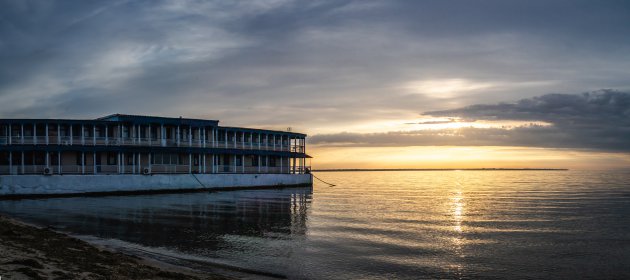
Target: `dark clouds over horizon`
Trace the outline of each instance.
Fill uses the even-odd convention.
[[[0,117],[95,117],[117,112],[123,113],[216,118],[227,124],[278,128],[292,126],[297,130],[309,133],[309,128],[384,120],[412,119],[422,112],[449,110],[475,104],[493,104],[534,97],[554,92],[575,93],[610,88],[625,92],[630,88],[630,2],[621,1],[304,1],[15,1],[0,2]],[[610,149],[625,150],[623,144],[611,140]],[[477,118],[482,110],[456,112]],[[434,90],[442,84],[455,85],[452,90]],[[573,143],[562,136],[555,135],[558,143]],[[619,132],[602,131],[618,138]],[[566,144],[572,147],[586,146],[581,144]]]
[[[616,152],[630,152],[630,93],[607,90],[580,94],[551,94],[520,100],[513,103],[479,104],[451,110],[425,112],[426,115],[448,117],[456,117],[474,121],[480,120],[529,121],[533,124],[512,127],[482,128],[468,127],[453,129],[402,131],[382,133],[341,133],[316,135],[310,138],[310,143],[343,146],[379,147],[386,146],[509,146],[580,149]],[[535,122],[543,122],[551,125],[540,125]]]

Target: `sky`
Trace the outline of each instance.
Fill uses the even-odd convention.
[[[298,131],[309,135],[307,151],[315,168],[432,168],[529,167],[593,169],[630,167],[630,1],[534,1],[444,1],[284,1],[46,1],[4,0],[0,2],[0,118],[91,118],[118,113],[218,119],[224,125]]]

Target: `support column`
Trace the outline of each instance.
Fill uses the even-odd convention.
[[[96,161],[97,156],[97,152],[95,151],[93,151],[93,174],[97,175],[97,159]]]
[[[109,126],[105,125],[105,145],[106,145],[110,144],[108,142],[108,127]]]
[[[281,156],[279,157],[280,161],[280,173],[283,173],[283,157]]]
[[[58,174],[61,175],[62,173],[62,167],[61,163],[62,165],[61,156],[62,152],[60,151],[59,150],[57,154],[58,156]]]
[[[61,145],[62,143],[61,144],[61,139],[60,126],[62,125],[58,124],[57,125],[57,145]]]
[[[46,158],[45,160],[46,168],[49,168],[49,161],[50,161],[49,157],[49,153],[50,152],[46,151]]]
[[[24,126],[25,125],[21,124],[21,132],[20,143],[23,144],[24,144]]]
[[[25,174],[25,165],[24,160],[25,158],[23,150],[21,153],[21,162],[22,174]]]
[[[160,124],[160,138],[161,146],[166,146],[165,140],[164,125],[162,124]]]
[[[33,130],[32,128],[33,134],[33,144],[37,144],[36,129],[36,125],[34,122],[33,126]]]
[[[206,146],[206,141],[207,143],[206,138],[207,138],[206,135],[206,129],[204,126],[202,129],[202,136],[203,134],[202,139],[204,149]],[[205,156],[204,157],[205,159]]]
[[[85,134],[84,125],[81,125],[81,144],[84,145],[85,145]]]
[[[234,154],[233,157],[233,166],[234,170],[233,168],[233,173],[234,173],[238,172],[236,171],[237,167],[236,162],[236,154]]]
[[[48,123],[46,123],[45,126],[45,137],[46,145],[49,145],[49,131],[48,133],[49,127]]]
[[[150,169],[152,174],[152,160],[150,151],[148,154],[148,157],[149,171]]]
[[[177,125],[176,133],[178,134],[176,136],[177,146],[180,146],[180,125]]]
[[[71,124],[70,123],[69,128],[70,141],[69,142],[71,146],[73,143],[73,128]]]
[[[193,154],[189,153],[189,174],[192,173],[192,155]]]
[[[245,156],[243,155],[241,155],[241,161],[242,169],[242,173],[245,173]]]
[[[192,126],[189,126],[189,131],[188,129],[189,134],[188,137],[189,143],[189,147],[193,146],[192,145]]]
[[[211,147],[216,147],[215,145],[216,141],[216,137],[215,128],[213,128],[215,127],[211,128],[211,135],[212,143]]]
[[[9,174],[12,175],[13,175],[12,168],[12,153],[10,150],[9,155]]]
[[[96,144],[96,124],[94,124],[93,127],[93,146],[97,145]]]
[[[85,152],[81,152],[81,174],[85,174]]]
[[[262,166],[261,156],[259,155],[258,154],[256,159],[257,161],[257,172],[260,173],[261,173],[261,164]],[[259,133],[259,137],[260,139],[260,135]]]
[[[135,153],[132,153],[132,174],[135,174],[136,172],[136,164],[135,159],[136,161]]]
[[[225,132],[225,147],[223,148],[227,148],[228,146],[228,133],[226,129]]]

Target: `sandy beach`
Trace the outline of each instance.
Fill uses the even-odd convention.
[[[165,266],[135,257],[98,248],[78,239],[47,229],[37,227],[19,222],[4,216],[0,216],[0,278],[5,279],[232,279],[225,276],[204,274]]]

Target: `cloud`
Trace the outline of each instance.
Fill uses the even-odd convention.
[[[529,97],[536,92],[572,92],[602,88],[629,88],[630,61],[623,59],[630,51],[630,34],[630,5],[622,1],[527,1],[522,3],[485,0],[483,5],[466,1],[324,1],[310,2],[287,0],[231,1],[45,1],[8,0],[0,2],[0,114],[4,117],[95,117],[113,112],[212,118],[233,125],[279,128],[290,127],[308,133],[310,127],[364,123],[369,121],[412,119],[420,111],[436,111],[478,103],[491,103]],[[448,91],[440,90],[448,84]]]
[[[551,94],[520,100],[514,103],[502,103],[489,105],[481,104],[450,110],[425,112],[425,115],[463,118],[475,120],[514,120],[550,123],[552,125],[539,125],[533,124],[515,127],[497,128],[472,128],[405,131],[367,134],[347,133],[316,135],[310,138],[311,144],[318,144],[348,146],[513,146],[582,149],[630,152],[630,93],[610,90],[602,90],[580,94]]]
[[[443,124],[456,123],[462,121],[469,122],[473,122],[476,120],[466,120],[453,118],[449,118],[446,120],[434,120],[428,121],[412,122],[408,122],[404,124],[411,125],[418,125],[416,124],[422,125],[426,125]]]
[[[559,125],[588,125],[597,124],[601,125],[612,124],[624,126],[630,125],[630,93],[611,90],[601,90],[579,94],[549,94],[537,97],[519,100],[515,103],[503,103],[491,105],[474,105],[452,110],[432,111],[425,112],[424,115],[458,117],[480,120],[510,120],[543,121],[549,122]]]

